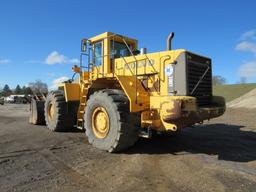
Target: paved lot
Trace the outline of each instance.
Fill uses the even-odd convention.
[[[117,154],[111,154],[97,150],[88,144],[85,134],[79,131],[64,133],[52,133],[43,126],[35,126],[28,124],[29,105],[21,105],[9,104],[0,107],[0,191],[96,191],[203,191],[256,191],[256,125],[255,110],[242,109],[230,110],[223,116],[204,125],[184,129],[180,135],[169,137],[157,137],[150,140],[142,139],[131,149]]]

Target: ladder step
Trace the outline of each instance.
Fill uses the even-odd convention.
[[[77,126],[75,127],[81,130],[83,130],[83,127],[81,126]]]
[[[78,111],[83,114],[85,112],[83,111]]]
[[[81,97],[80,99],[80,103],[85,103],[86,101],[86,97]]]
[[[85,103],[80,103],[81,106],[85,106],[87,104]]]
[[[83,81],[83,85],[89,85],[92,84],[88,81]]]
[[[75,126],[79,129],[83,130],[83,120],[84,119],[80,118],[77,120],[77,125]]]

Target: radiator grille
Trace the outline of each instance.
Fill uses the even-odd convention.
[[[204,106],[209,105],[211,104],[212,88],[212,75],[211,60],[208,58],[202,57],[188,52],[187,57],[187,86],[188,95],[193,96],[197,98],[198,106]]]

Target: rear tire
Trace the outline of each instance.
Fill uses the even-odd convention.
[[[59,132],[67,131],[71,129],[72,129],[73,125],[72,116],[71,117],[68,113],[68,109],[67,104],[65,100],[63,91],[57,90],[59,91],[53,91],[48,94],[45,102],[45,106],[44,110],[45,114],[45,121],[48,128],[49,129],[52,131]]]
[[[134,145],[138,138],[139,124],[140,122],[137,117],[137,114],[133,114],[129,112],[129,101],[125,94],[120,90],[108,89],[98,91],[91,95],[87,103],[84,116],[84,123],[87,136],[89,141],[94,147],[111,152],[117,152],[125,149]],[[99,123],[95,122],[95,118],[100,119]],[[97,127],[100,127],[99,132],[97,128]],[[101,124],[107,124],[105,126]]]
[[[36,125],[43,125],[47,124],[45,122],[44,109],[44,105],[45,101],[38,101],[34,99],[32,99],[31,102],[30,106],[30,110],[29,123]]]

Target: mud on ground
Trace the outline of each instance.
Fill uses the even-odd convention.
[[[35,126],[28,124],[29,105],[21,105],[9,104],[0,107],[0,191],[117,191],[191,191],[256,191],[256,127],[255,110],[242,109],[228,110],[225,115],[206,124],[184,129],[180,135],[168,137],[156,137],[150,140],[142,139],[131,149],[117,154],[110,154],[96,149],[89,145],[84,133],[79,131],[64,133],[52,133],[43,126]]]

